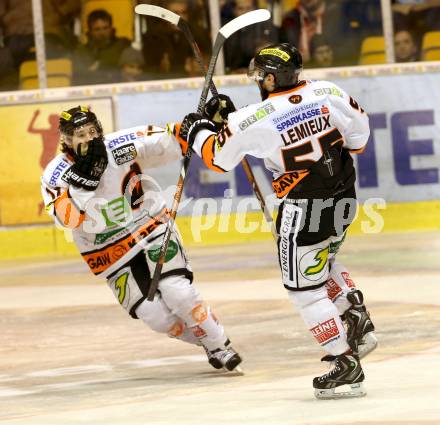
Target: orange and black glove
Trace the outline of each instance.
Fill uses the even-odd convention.
[[[179,137],[186,141],[191,149],[194,142],[196,136],[198,132],[204,129],[207,129],[213,132],[217,133],[217,129],[216,124],[212,121],[204,117],[198,113],[191,113],[186,115],[181,124],[179,133]]]

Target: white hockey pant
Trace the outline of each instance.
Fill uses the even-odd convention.
[[[210,351],[220,348],[224,348],[227,339],[225,335],[223,326],[219,323],[209,307],[205,307],[198,291],[186,277],[177,275],[167,277],[161,280],[153,302],[145,300],[137,307],[136,312],[137,317],[142,320],[153,330],[195,345],[203,345]]]

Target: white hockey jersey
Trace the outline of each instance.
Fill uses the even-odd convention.
[[[73,238],[81,253],[93,273],[107,276],[124,264],[150,242],[164,231],[164,224],[169,218],[161,193],[161,189],[153,179],[144,173],[145,169],[157,167],[182,158],[182,149],[170,128],[166,130],[152,126],[140,126],[112,133],[105,136],[108,158],[108,164],[95,191],[89,191],[69,185],[65,179],[66,172],[73,163],[67,154],[59,154],[49,163],[42,176],[42,192],[47,212],[62,226],[72,228]]]
[[[351,97],[335,84],[327,81],[302,81],[294,88],[283,92],[271,93],[265,101],[242,108],[228,115],[228,124],[216,135],[208,130],[203,130],[198,133],[193,148],[209,168],[218,172],[229,171],[239,164],[245,155],[263,158],[266,168],[273,173],[273,187],[277,197],[282,198],[294,190],[303,191],[305,187],[315,186],[330,187],[338,170],[332,168],[332,159],[324,156],[334,147],[348,156],[352,166],[352,160],[347,151],[357,153],[364,149],[370,134],[367,114]],[[329,179],[310,174],[318,163],[329,168]],[[351,174],[354,180],[354,168]]]

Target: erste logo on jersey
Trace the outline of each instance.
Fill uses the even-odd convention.
[[[112,154],[115,161],[117,165],[121,165],[130,161],[134,160],[137,156],[137,152],[134,144],[133,143],[129,143],[129,144],[122,146],[111,151]]]
[[[68,168],[69,164],[63,161],[61,161],[56,167],[53,172],[50,178],[49,183],[50,185],[55,186],[59,177],[63,174],[66,169]]]
[[[135,132],[137,133],[130,133],[121,135],[116,138],[112,139],[107,146],[111,149],[119,145],[129,141],[133,141],[139,138],[144,137],[145,133],[139,130]]]

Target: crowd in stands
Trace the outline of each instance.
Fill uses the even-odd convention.
[[[394,0],[392,3],[395,40],[395,52],[396,62],[406,62],[422,60],[426,59],[422,50],[422,42],[426,33],[440,31],[440,0]]]
[[[155,18],[141,17],[139,39],[121,34],[115,23],[117,15],[102,7],[84,13],[86,3],[94,0],[42,0],[46,55],[47,60],[65,58],[71,62],[71,84],[78,85],[139,81],[155,79],[189,77],[201,75],[190,46],[181,31],[172,25]],[[266,7],[272,10],[274,19],[258,25],[248,27],[231,36],[225,45],[224,55],[226,73],[243,73],[257,48],[269,43],[289,41],[299,48],[308,67],[325,67],[355,65],[360,63],[361,43],[368,37],[382,37],[381,0],[219,0],[222,25],[242,14],[260,7]],[[20,68],[25,61],[35,61],[35,47],[32,10],[32,0],[0,0],[0,90],[12,90],[20,88]],[[421,53],[423,37],[427,32],[440,31],[440,0],[392,0],[396,62],[409,62],[425,59]],[[134,3],[153,3],[173,11],[188,21],[197,42],[206,59],[210,57],[211,43],[208,0],[127,0],[131,14]],[[283,6],[275,9],[276,4]]]
[[[242,73],[246,72],[250,61],[254,56],[256,50],[263,45],[279,41],[279,29],[273,25],[272,21],[267,21],[257,25],[253,25],[243,29],[232,35],[225,44],[224,51],[226,72]],[[254,10],[258,8],[258,4],[256,0],[235,0],[224,4],[222,12],[222,26],[230,20],[250,11]]]
[[[0,54],[2,66],[0,72],[0,90],[16,89],[18,85],[18,73],[20,65],[25,61],[35,59],[35,49],[33,25],[32,4],[31,0],[0,0]],[[67,55],[75,48],[76,40],[73,34],[73,23],[80,13],[82,4],[76,0],[42,0],[45,33],[46,57],[50,59]],[[7,64],[7,68],[3,67],[3,63]]]
[[[146,66],[150,73],[158,76],[165,75],[169,78],[176,78],[188,76],[196,76],[201,75],[198,65],[193,56],[191,47],[183,34],[178,28],[173,25],[158,19],[147,17],[147,30],[142,37],[142,49],[145,60]],[[211,45],[210,33],[208,25],[209,20],[207,10],[204,6],[204,2],[195,1],[173,0],[168,0],[158,4],[162,6],[178,15],[189,23],[194,37],[200,49],[208,61],[210,55]],[[139,3],[152,3],[147,0]]]

